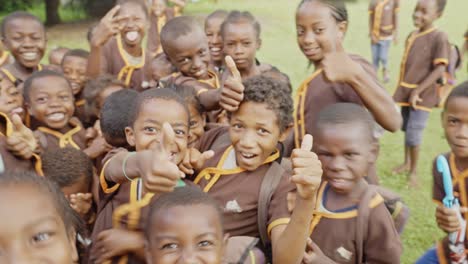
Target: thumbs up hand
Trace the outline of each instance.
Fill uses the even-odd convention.
[[[242,83],[242,77],[233,60],[230,56],[226,56],[225,60],[226,68],[227,66],[228,75],[221,90],[220,103],[221,107],[230,112],[236,112],[244,97],[244,87]]]
[[[15,155],[24,159],[31,159],[32,155],[37,148],[38,144],[34,135],[32,131],[27,127],[23,123],[20,117],[16,114],[11,117],[12,127],[12,132],[10,136],[9,134],[6,141],[7,145],[7,149]]]
[[[215,153],[211,150],[206,151],[202,153],[199,150],[195,148],[190,148],[187,152],[185,157],[183,161],[179,166],[179,169],[185,173],[186,174],[194,174],[195,170],[197,170],[197,171],[202,169],[206,161],[207,161],[213,157]]]
[[[305,135],[303,139],[301,144],[301,148],[294,149],[291,156],[291,160],[293,169],[293,175],[290,180],[297,186],[297,196],[305,200],[310,200],[315,198],[316,191],[320,185],[323,172],[322,169],[322,165],[318,157],[315,153],[311,151],[313,144],[313,137],[310,135]]]
[[[349,55],[345,52],[340,40],[336,40],[336,42],[333,42],[328,49],[325,49],[324,57],[321,62],[321,66],[325,75],[326,79],[331,82],[345,82],[343,83],[351,82],[355,76],[359,75],[363,70],[362,66],[357,63],[351,59]]]

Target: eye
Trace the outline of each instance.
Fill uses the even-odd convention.
[[[188,58],[184,58],[180,60],[179,59],[179,63],[184,64],[189,62],[191,60]]]
[[[316,28],[315,30],[314,28],[314,33],[317,34],[321,34],[324,30],[324,28]]]
[[[304,34],[304,30],[301,28],[297,28],[297,34],[298,36],[302,36]]]
[[[146,132],[151,133],[156,133],[157,131],[158,130],[154,127],[145,127],[142,129]]]
[[[198,122],[194,120],[191,120],[189,124],[191,128],[194,127],[196,127],[198,124]]]
[[[164,250],[173,250],[178,248],[179,246],[175,243],[167,243],[169,244],[165,244],[161,246],[161,249]]]
[[[64,101],[68,101],[70,98],[71,97],[67,95],[63,95],[59,97],[60,99]]]
[[[174,129],[174,133],[177,135],[184,135],[187,133],[183,130],[176,129],[175,131]]]
[[[198,246],[201,247],[209,247],[214,245],[214,243],[210,241],[200,241],[202,242],[198,243]]]
[[[267,130],[263,128],[259,128],[261,129],[258,129],[258,133],[265,135],[265,134],[269,134],[271,133]]]
[[[455,125],[459,123],[459,120],[457,119],[452,118],[448,119],[449,126],[450,125]]]
[[[205,49],[203,49],[199,51],[199,53],[202,57],[203,56],[207,53]]]
[[[345,157],[348,158],[353,158],[358,155],[358,153],[352,152],[347,152],[349,153],[345,153]]]
[[[49,240],[52,235],[52,233],[48,232],[40,232],[33,236],[32,239],[34,243],[38,243],[43,242]]]
[[[235,129],[241,129],[242,127],[242,125],[238,123],[236,123],[231,126]]]
[[[38,97],[37,99],[36,97],[36,102],[39,103],[43,103],[47,102],[47,97]]]

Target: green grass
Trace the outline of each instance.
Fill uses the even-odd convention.
[[[409,189],[404,176],[390,175],[391,168],[403,161],[403,136],[401,132],[394,134],[386,134],[381,141],[382,146],[379,161],[379,172],[382,184],[400,193],[411,209],[411,218],[403,236],[404,252],[402,263],[413,263],[424,251],[432,246],[436,240],[443,236],[436,226],[434,218],[434,208],[431,198],[432,179],[431,172],[432,159],[439,153],[449,151],[440,124],[440,110],[435,110],[432,114],[426,130],[421,152],[420,173],[422,184],[419,189]],[[258,56],[260,60],[273,64],[290,76],[294,87],[298,87],[301,81],[311,74],[312,69],[308,69],[306,59],[301,53],[296,43],[294,19],[296,6],[299,0],[220,0],[216,6],[212,0],[205,0],[198,3],[189,5],[186,10],[187,14],[193,14],[201,18],[215,9],[239,9],[251,11],[261,22],[263,44]],[[368,1],[358,1],[348,5],[350,16],[350,24],[345,43],[346,50],[352,53],[356,53],[370,59],[370,46],[367,31],[368,27],[367,6]],[[48,49],[58,46],[63,46],[73,48],[87,48],[86,33],[91,22],[58,25],[48,29]],[[403,0],[400,15],[400,44],[391,48],[390,58],[390,65],[392,80],[386,87],[390,93],[394,91],[404,46],[404,40],[413,27],[410,16],[417,0]],[[466,25],[460,23],[468,8],[468,0],[449,0],[444,16],[435,24],[449,34],[451,42],[461,45]],[[65,10],[61,12],[64,21],[68,21],[83,18],[82,13],[75,14]],[[467,72],[463,70],[458,73],[458,81],[467,79]],[[43,18],[43,7],[36,7],[32,11]]]

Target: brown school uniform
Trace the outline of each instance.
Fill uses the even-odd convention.
[[[395,29],[395,23],[394,18],[395,14],[399,11],[399,0],[371,0],[369,7],[369,13],[371,17],[371,21],[372,35],[376,37],[379,40],[385,40],[392,39],[393,33]]]
[[[9,52],[5,51],[4,50],[1,54],[0,52],[0,67],[2,67],[6,65],[11,63],[12,61],[12,57],[11,57]]]
[[[148,38],[152,38],[148,43],[148,50],[152,59],[159,54],[163,52],[162,47],[160,40],[160,33],[163,27],[170,19],[174,18],[174,10],[171,8],[166,8],[161,16],[157,17],[152,13],[150,17],[150,27],[148,32],[149,34]]]
[[[48,150],[52,149],[56,149],[68,147],[72,147],[76,149],[81,150],[86,149],[86,132],[80,124],[77,124],[64,134],[60,132],[43,126],[39,126],[36,131],[39,132],[41,145],[43,146],[43,148]]]
[[[116,36],[112,38],[104,45],[102,53],[102,72],[110,74],[116,76],[119,80],[123,81],[126,86],[133,89],[138,91],[142,91],[145,80],[145,69],[146,53],[144,49],[139,65],[131,65],[127,58],[126,52],[124,49],[120,34]]]
[[[461,172],[457,167],[455,161],[455,155],[452,153],[447,153],[443,155],[449,160],[449,165],[452,176],[454,196],[459,199],[460,207],[468,207],[468,193],[467,195],[468,187],[468,168]],[[438,204],[442,204],[442,201],[445,196],[445,194],[442,177],[441,173],[438,172],[436,164],[436,160],[434,160],[433,167],[433,201]],[[439,259],[439,263],[443,264],[446,263],[450,263],[448,255],[449,254],[448,243],[447,237],[442,240],[438,242],[436,246],[437,250],[437,254]],[[468,248],[468,236],[465,237],[465,248]],[[468,212],[462,214],[463,219],[468,219]],[[468,235],[468,228],[466,234]]]
[[[393,97],[396,103],[402,106],[410,106],[409,99],[412,92],[423,80],[429,76],[436,66],[441,65],[448,66],[449,53],[450,49],[447,34],[435,28],[432,28],[420,33],[415,31],[410,34],[406,42],[406,47],[401,64],[399,84]],[[415,108],[419,110],[429,111],[439,103],[440,98],[440,94],[437,88],[437,84],[435,82],[420,94],[422,101]]]
[[[356,230],[358,217],[358,205],[335,212],[326,209],[325,206],[328,192],[330,187],[327,182],[324,182],[319,190],[313,218],[310,229],[312,241],[318,246],[327,257],[339,263],[357,263],[357,255],[356,240]],[[379,194],[375,194],[375,196],[370,200],[367,230],[364,230],[362,251],[364,263],[386,263],[391,264],[400,263],[400,257],[402,250],[401,242],[390,215],[384,203],[383,199]]]
[[[16,76],[14,72],[10,70],[6,67],[2,67],[1,69],[0,67],[0,74],[2,74],[12,82],[16,87],[21,88],[22,88],[22,84],[23,84],[25,80],[20,78],[17,76]],[[39,64],[36,69],[35,71],[41,71],[44,69],[49,69],[49,67],[47,67],[41,64]]]
[[[262,63],[258,65],[262,76],[270,77],[270,78],[286,83],[290,89],[291,92],[292,90],[292,86],[289,78],[286,74],[282,72],[277,68],[276,67],[269,64]]]
[[[85,110],[85,106],[86,102],[80,94],[75,100],[75,111],[74,116],[76,117],[83,123],[87,121],[87,116]]]
[[[23,171],[31,171],[35,172],[39,175],[43,176],[41,159],[39,155],[33,154],[32,158],[28,160],[25,160],[14,155],[7,149],[7,145],[6,138],[13,133],[12,129],[12,124],[9,118],[4,114],[0,112],[0,122],[5,123],[5,134],[0,132],[0,163],[1,161],[0,171],[14,171],[18,172]]]
[[[275,151],[261,166],[254,171],[246,171],[236,165],[234,149],[228,140],[224,145],[220,144],[214,149],[215,153],[214,157],[206,162],[205,167],[195,178],[194,183],[200,186],[203,191],[209,194],[224,208],[224,221],[225,231],[232,236],[245,236],[260,237],[257,220],[258,204],[261,183],[272,162],[276,162],[279,157],[279,151]],[[288,224],[290,219],[290,215],[287,208],[287,193],[295,189],[295,186],[289,180],[290,175],[285,173],[273,195],[268,210],[268,235],[274,227],[281,225]],[[207,146],[206,142],[213,142],[213,136],[219,135],[219,133],[213,133],[211,129],[203,136],[201,144],[201,151]]]

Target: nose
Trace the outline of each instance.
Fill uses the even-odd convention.
[[[214,34],[212,42],[214,44],[218,44],[218,45],[222,43],[222,38],[220,34]]]
[[[201,58],[198,56],[197,56],[193,59],[193,63],[192,68],[195,70],[199,70],[201,68],[203,63]]]
[[[235,53],[236,55],[240,55],[244,53],[244,50],[241,44],[240,43],[236,45],[235,49]]]
[[[17,245],[18,246],[13,246],[9,252],[9,254],[7,253],[7,263],[15,264],[28,263],[34,263],[34,261],[38,261],[39,260],[33,258],[32,254],[30,254],[30,251],[23,246]]]
[[[468,124],[465,124],[460,127],[460,128],[457,132],[456,137],[459,139],[468,139]]]
[[[31,37],[27,37],[24,39],[23,46],[24,47],[34,47],[34,42],[35,42]]]
[[[178,262],[176,263],[181,264],[198,264],[199,262],[197,260],[195,251],[192,249],[184,249]]]
[[[240,138],[239,142],[241,147],[244,149],[249,149],[254,147],[255,145],[255,136],[253,132],[252,132],[246,131],[248,132],[243,133]]]
[[[306,32],[304,37],[303,40],[304,44],[309,45],[315,43],[316,39],[316,37],[312,30]]]
[[[340,157],[333,157],[327,162],[326,167],[330,170],[336,172],[337,172],[341,171],[345,169],[345,165],[344,158]]]

